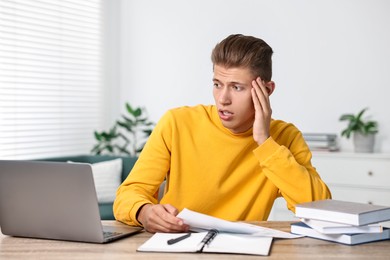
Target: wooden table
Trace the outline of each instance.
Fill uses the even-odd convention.
[[[211,254],[201,253],[197,254],[185,253],[146,253],[136,252],[137,248],[153,234],[143,232],[108,244],[96,244],[72,242],[49,240],[10,237],[0,234],[0,259],[81,259],[85,260],[90,259],[183,259],[227,259],[258,258],[261,256],[227,255],[229,254]],[[349,246],[305,237],[297,239],[274,239],[270,254],[267,258],[272,259],[377,259],[390,259],[390,240],[383,241],[353,246]],[[250,222],[257,225],[273,228],[285,231],[290,231],[290,222]],[[113,221],[102,221],[107,225],[121,225],[123,224]]]

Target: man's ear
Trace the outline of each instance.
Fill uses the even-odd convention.
[[[266,87],[268,92],[269,97],[274,91],[275,87],[275,82],[271,81],[270,81],[266,83]]]

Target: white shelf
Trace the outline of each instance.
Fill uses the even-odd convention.
[[[390,160],[390,153],[357,153],[353,152],[337,151],[333,152],[323,151],[312,151],[313,157],[313,158],[318,157],[342,158],[350,158],[375,159],[385,159]]]

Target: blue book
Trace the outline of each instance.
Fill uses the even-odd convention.
[[[385,227],[383,228],[383,232],[377,233],[364,233],[346,234],[348,233],[340,234],[325,234],[317,231],[302,222],[298,222],[291,224],[291,233],[302,235],[309,237],[330,241],[348,245],[354,245],[371,242],[390,239],[390,229]]]

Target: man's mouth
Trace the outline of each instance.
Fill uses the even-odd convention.
[[[219,115],[222,120],[230,120],[232,118],[233,114],[232,112],[225,110],[219,110]]]
[[[232,115],[232,113],[228,111],[220,111],[225,115]]]

